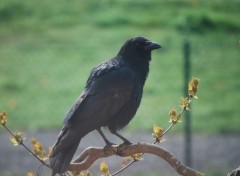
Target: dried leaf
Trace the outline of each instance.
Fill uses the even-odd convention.
[[[137,153],[132,156],[135,161],[138,161],[143,160],[142,155],[142,153]]]
[[[172,118],[176,117],[177,112],[176,109],[171,109],[173,110],[170,110],[169,114],[170,118]]]
[[[101,163],[100,166],[100,170],[103,174],[105,176],[110,176],[108,166],[106,162],[105,161]]]
[[[188,110],[190,110],[189,107],[190,102],[191,104],[191,99],[190,101],[189,97],[182,97],[182,99],[180,103],[180,107],[183,109]]]
[[[34,173],[35,172],[30,171],[32,172],[28,172],[27,175],[28,176],[35,176]]]
[[[192,97],[194,97],[196,94],[198,90],[198,86],[200,81],[198,78],[194,78],[194,76],[190,82],[189,81],[188,88],[188,94]]]
[[[10,141],[12,142],[14,146],[17,146],[22,143],[25,139],[22,132],[17,131],[13,133],[14,137],[10,137]]]
[[[158,125],[154,124],[153,129],[153,134],[152,134],[154,139],[155,139],[157,143],[158,141],[158,143],[163,141],[163,132],[164,132],[163,128],[159,127]]]
[[[0,112],[0,124],[1,126],[5,126],[7,121],[7,113],[6,112],[2,112],[1,114]]]
[[[34,138],[33,137],[31,141],[32,145],[32,149],[33,153],[37,155],[40,160],[44,161],[48,159],[46,156],[46,152],[43,148],[43,145],[38,141]]]

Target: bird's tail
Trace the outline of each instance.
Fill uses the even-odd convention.
[[[69,165],[80,142],[80,139],[79,141],[74,144],[73,144],[67,148],[51,156],[51,154],[49,159],[50,161],[49,165],[52,169],[52,176],[55,176],[57,174],[61,174],[67,171],[67,169]]]

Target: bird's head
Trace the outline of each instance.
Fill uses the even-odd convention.
[[[124,59],[130,60],[135,62],[148,61],[148,63],[151,59],[151,51],[155,49],[161,48],[161,46],[157,43],[151,41],[144,37],[135,37],[126,41],[119,51],[118,56],[120,56]]]

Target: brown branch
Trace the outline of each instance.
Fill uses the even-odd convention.
[[[199,172],[193,169],[186,166],[182,163],[168,151],[156,145],[147,143],[136,143],[138,144],[126,145],[122,145],[115,147],[112,146],[107,148],[100,148],[90,147],[83,151],[70,165],[68,169],[69,171],[74,172],[80,172],[89,168],[96,160],[104,157],[108,157],[114,155],[118,155],[120,152],[122,157],[132,156],[133,154],[140,153],[147,153],[152,154],[158,156],[163,159],[171,165],[175,170],[175,171],[181,175],[186,176],[199,176],[204,175]]]

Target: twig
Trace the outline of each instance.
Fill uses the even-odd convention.
[[[123,147],[118,145],[117,150],[120,146],[121,147],[120,149],[123,153],[122,157],[131,156],[137,153],[147,153],[156,155],[160,157],[170,164],[175,170],[177,172],[181,175],[188,176],[199,176],[202,174],[201,173],[197,171],[186,166],[182,163],[168,151],[156,145],[147,143],[139,143],[137,144],[127,145]],[[76,158],[70,165],[68,169],[69,171],[74,172],[80,172],[89,168],[97,159],[114,155],[116,155],[116,148],[114,147],[104,148],[100,148],[90,147],[83,151],[81,155]]]
[[[139,160],[134,160],[132,161],[122,168],[115,172],[116,173],[111,174],[111,176],[114,176],[118,174],[126,169],[130,166],[137,161]],[[141,156],[142,156],[142,155],[141,154]]]
[[[162,137],[176,124],[172,123],[171,124],[163,133],[161,137]],[[156,143],[156,142],[155,141],[155,143]]]
[[[19,140],[12,132],[6,125],[3,125],[4,128],[16,139],[19,144],[20,145],[21,145],[29,152],[40,162],[47,167],[50,168],[48,164],[47,164],[43,161],[30,150],[23,142],[24,141]]]
[[[127,165],[115,172],[116,173],[111,174],[111,176],[114,176],[118,174],[126,169],[134,163],[138,161],[139,160],[134,160],[130,162],[127,164]],[[171,124],[163,133],[161,137],[163,137],[174,125],[174,123],[171,123]],[[157,142],[157,140],[156,140],[151,144],[156,144]],[[141,156],[145,153],[143,153],[139,156]]]

